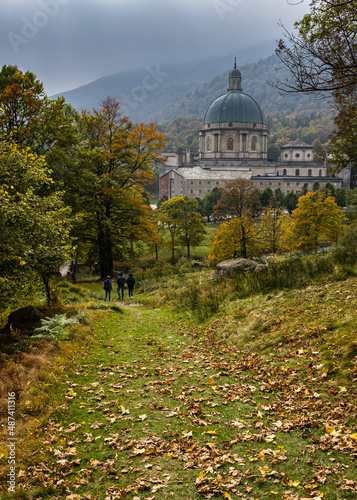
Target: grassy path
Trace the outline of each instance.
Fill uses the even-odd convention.
[[[285,358],[241,351],[219,339],[219,320],[209,327],[197,326],[165,310],[152,309],[129,304],[120,312],[117,308],[94,311],[93,316],[93,341],[74,365],[67,368],[64,374],[64,382],[59,388],[65,396],[65,403],[57,409],[40,436],[46,455],[45,459],[20,473],[19,481],[25,489],[8,498],[113,500],[119,498],[142,500],[218,498],[269,499],[355,499],[357,492],[355,461],[357,454],[355,422],[356,408],[348,390],[320,391],[321,380],[308,376],[305,383],[297,382]]]

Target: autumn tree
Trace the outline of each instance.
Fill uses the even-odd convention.
[[[157,215],[159,223],[165,227],[170,231],[171,239],[172,260],[175,260],[175,240],[177,235],[177,240],[187,248],[187,258],[190,258],[190,253],[191,247],[199,244],[202,240],[205,234],[204,223],[204,218],[198,213],[198,203],[197,199],[189,199],[188,196],[183,197],[177,196],[165,202],[161,205]]]
[[[285,214],[281,205],[272,203],[272,204],[264,209],[259,219],[259,237],[262,250],[266,254],[272,253],[273,254],[283,252],[285,249],[285,238],[287,229],[291,219],[287,214]]]
[[[336,244],[338,238],[343,232],[346,218],[342,213],[341,209],[336,203],[335,199],[324,190],[320,190],[315,192],[310,192],[299,198],[298,205],[292,216],[292,220],[290,238],[294,249],[298,251],[304,251],[317,250],[321,244]]]
[[[92,113],[82,112],[82,119],[84,134],[81,162],[82,172],[79,178],[75,180],[73,187],[77,194],[78,210],[82,212],[82,225],[92,227],[92,242],[97,252],[101,277],[105,277],[113,272],[113,257],[115,249],[124,248],[128,241],[141,237],[142,232],[139,228],[144,227],[149,209],[144,207],[144,186],[154,178],[153,161],[162,159],[160,153],[164,145],[163,135],[158,133],[155,125],[139,124],[135,126],[125,117],[121,116],[119,103],[110,97],[102,102],[100,109],[94,109]]]
[[[70,214],[68,208],[64,206],[62,192],[51,193],[47,196],[38,196],[38,185],[52,184],[52,180],[48,174],[44,159],[33,154],[29,149],[20,149],[17,145],[0,142],[0,288],[3,294],[11,294],[14,290],[14,279],[18,283],[16,287],[18,294],[23,290],[22,282],[28,284],[37,277],[41,278],[49,305],[52,300],[50,285],[50,277],[56,273],[68,257],[71,246],[69,237],[70,223]]]
[[[209,254],[209,259],[214,262],[220,262],[227,259],[237,258],[241,257],[246,258],[259,254],[259,242],[256,230],[251,219],[244,216],[240,218],[236,217],[228,221],[221,223],[219,230],[216,232],[212,242]]]
[[[55,100],[48,99],[41,83],[32,72],[28,71],[24,73],[15,66],[4,66],[0,70],[0,138],[4,141],[18,144],[22,147],[29,147],[34,153],[44,156],[47,164],[52,171],[51,176],[55,182],[51,186],[55,190],[69,184],[73,178],[77,152],[76,147],[81,141],[77,113],[62,97]]]
[[[214,218],[223,220],[233,218],[241,220],[239,225],[241,248],[240,252],[243,258],[247,258],[248,254],[248,243],[251,238],[251,230],[253,218],[261,212],[261,207],[259,197],[260,192],[251,181],[244,179],[237,179],[226,184],[223,191],[222,196],[215,207]]]

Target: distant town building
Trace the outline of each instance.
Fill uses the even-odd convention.
[[[166,153],[166,162],[160,166],[160,197],[167,199],[177,196],[202,197],[216,186],[224,186],[227,182],[240,178],[252,180],[258,189],[263,190],[268,186],[273,190],[279,188],[285,194],[291,191],[300,191],[305,183],[311,191],[316,180],[323,186],[328,182],[337,187],[350,188],[350,170],[346,169],[338,177],[329,175],[326,167],[313,161],[313,147],[299,139],[281,147],[281,161],[271,162],[267,160],[268,132],[261,108],[253,98],[242,91],[242,76],[235,62],[234,68],[229,74],[228,88],[226,93],[215,99],[206,110],[201,131],[199,133],[199,152],[197,158],[193,158],[189,152]]]

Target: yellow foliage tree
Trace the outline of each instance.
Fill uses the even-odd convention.
[[[259,244],[257,235],[254,227],[249,219],[245,217],[241,218],[234,218],[221,224],[220,228],[216,233],[212,242],[211,249],[209,253],[209,259],[215,262],[220,262],[227,259],[242,257],[246,258],[258,254]]]
[[[291,220],[290,216],[284,213],[281,207],[277,206],[268,206],[264,211],[260,218],[259,230],[259,234],[261,242],[262,250],[265,253],[280,253],[286,251],[286,246],[285,237]]]
[[[335,199],[324,190],[318,190],[320,191],[310,192],[299,198],[298,205],[292,216],[292,222],[289,237],[291,249],[295,251],[312,251],[318,249],[321,244],[335,244],[345,228],[346,217],[342,213],[341,208],[337,205]]]

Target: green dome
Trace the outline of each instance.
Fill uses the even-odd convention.
[[[239,122],[244,123],[250,123],[265,124],[264,116],[257,102],[250,96],[241,92],[229,92],[215,99],[208,108],[205,114],[204,120],[204,124]]]
[[[241,77],[241,73],[239,69],[235,67],[229,74],[229,76],[237,76]]]

